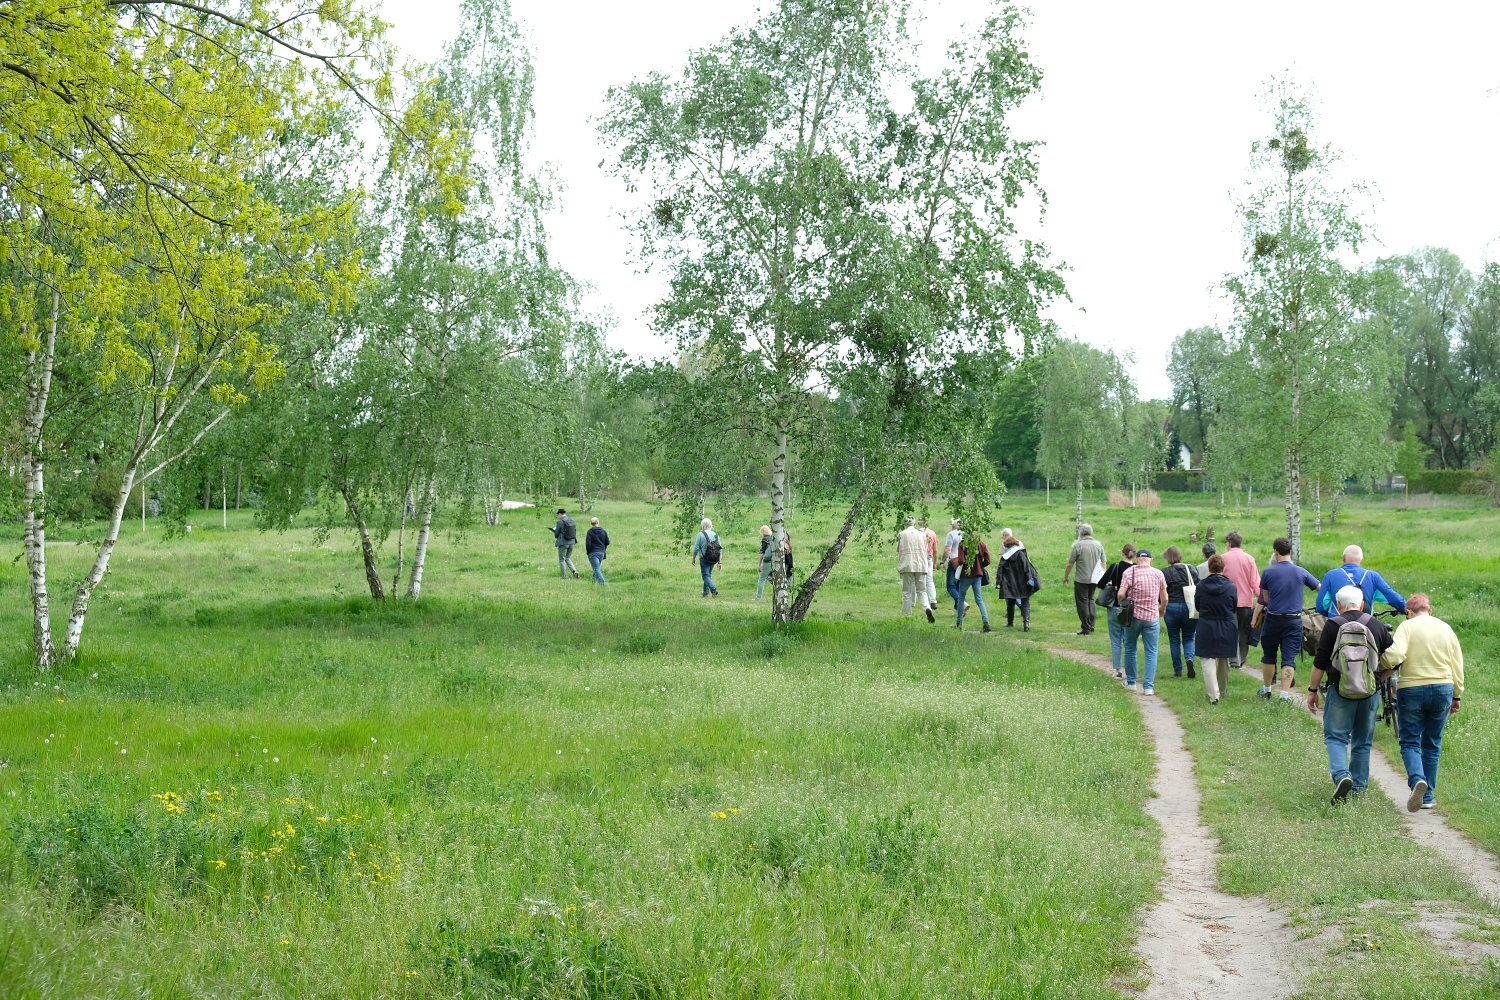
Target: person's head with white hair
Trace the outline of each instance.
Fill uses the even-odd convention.
[[[1340,612],[1359,610],[1363,608],[1365,597],[1361,588],[1354,585],[1346,585],[1337,592],[1335,599]]]
[[[1353,564],[1358,565],[1362,563],[1364,555],[1362,548],[1358,545],[1352,544],[1347,546],[1343,553],[1343,559],[1345,564]]]
[[[712,523],[710,519],[705,517],[701,522],[701,530],[707,531],[712,529]]]
[[[916,526],[916,520],[915,516],[908,516],[906,519],[906,523],[907,527],[911,528]]]
[[[1004,538],[1013,537],[1013,531],[1007,527],[1002,529],[1001,536],[1003,541]]]
[[[950,523],[953,528],[958,528],[960,524],[960,520],[957,516],[950,519]]]
[[[1086,523],[1082,523],[1079,527],[1078,532],[1080,538],[1092,538],[1092,528],[1090,524]]]

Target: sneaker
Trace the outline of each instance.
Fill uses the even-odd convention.
[[[1142,689],[1142,694],[1147,695],[1154,695],[1154,688],[1150,687],[1146,687]]]
[[[1122,670],[1116,669],[1114,672],[1114,679],[1119,680],[1123,680],[1124,675]]]
[[[1419,811],[1423,806],[1428,786],[1425,780],[1418,780],[1412,788],[1406,805],[1409,812],[1415,813]]]
[[[1136,684],[1132,681],[1127,679],[1121,678],[1122,686],[1127,690],[1133,690]]]
[[[927,620],[931,623],[935,623],[935,617],[933,612],[931,608],[925,609]]]
[[[1330,802],[1335,805],[1339,804],[1345,800],[1353,787],[1353,782],[1352,777],[1347,776],[1338,782],[1334,793]]]
[[[1294,701],[1292,696],[1289,691],[1282,690],[1278,692],[1279,700],[1290,701]]]
[[[1258,697],[1266,699],[1270,699],[1272,696],[1272,690],[1270,687],[1262,686],[1257,693]]]
[[[1422,802],[1420,809],[1431,809],[1435,808],[1435,799],[1430,799]]]

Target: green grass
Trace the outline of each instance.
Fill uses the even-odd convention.
[[[1500,994],[1500,973],[1465,971],[1436,949],[1424,933],[1410,926],[1408,915],[1434,902],[1493,922],[1493,912],[1445,860],[1410,840],[1393,805],[1376,791],[1337,810],[1328,803],[1332,788],[1320,726],[1301,708],[1256,699],[1257,680],[1238,673],[1231,676],[1231,692],[1218,707],[1208,705],[1201,680],[1174,679],[1164,630],[1156,691],[1178,712],[1203,794],[1203,817],[1218,838],[1220,887],[1233,894],[1265,896],[1288,911],[1308,939],[1301,958],[1315,967],[1305,995],[1312,997],[1482,997]],[[1451,821],[1494,851],[1498,847],[1492,757],[1484,758],[1496,731],[1495,680],[1488,668],[1498,619],[1487,592],[1500,548],[1485,537],[1500,521],[1490,510],[1458,509],[1402,511],[1371,504],[1356,506],[1334,531],[1305,539],[1307,567],[1320,576],[1352,541],[1367,551],[1367,561],[1404,593],[1430,591],[1437,613],[1454,624],[1466,646],[1470,695],[1445,740],[1440,796]],[[1246,536],[1246,547],[1264,563],[1269,541],[1285,529],[1279,507],[1209,522],[1206,511],[1168,507],[1151,515],[1151,547],[1156,554],[1197,527],[1213,522],[1218,537],[1234,526]],[[1127,538],[1120,522],[1141,523],[1112,512],[1093,517],[1096,528],[1110,544]],[[1050,636],[1054,643],[1108,653],[1107,639]],[[1052,629],[1063,621],[1064,610],[1053,600],[1046,621]],[[1380,948],[1357,950],[1346,943],[1368,934]],[[1396,741],[1383,729],[1379,743],[1393,752]],[[1331,924],[1337,928],[1331,939],[1311,940]]]
[[[0,995],[8,997],[183,995],[333,997],[1109,996],[1138,972],[1128,947],[1161,872],[1157,830],[1143,811],[1153,767],[1132,702],[1101,674],[1028,647],[901,618],[893,550],[852,546],[804,627],[772,633],[765,604],[754,604],[756,525],[730,532],[719,600],[701,599],[697,570],[668,538],[669,513],[623,502],[600,509],[613,540],[609,590],[558,578],[546,522],[519,511],[498,527],[436,537],[420,604],[377,607],[366,599],[355,545],[339,535],[317,548],[308,532],[261,536],[241,513],[221,532],[215,512],[183,540],[128,529],[87,626],[83,659],[40,680],[28,665],[24,566],[0,563]],[[1225,889],[1269,895],[1315,930],[1329,920],[1380,939],[1379,954],[1320,951],[1312,996],[1490,996],[1498,982],[1461,973],[1400,917],[1416,899],[1480,908],[1460,879],[1401,835],[1397,816],[1369,801],[1337,815],[1328,806],[1321,742],[1311,722],[1251,700],[1247,678],[1217,715],[1193,697],[1202,686],[1161,681],[1198,755],[1207,819],[1223,840]],[[1497,515],[1468,507],[1407,512],[1361,504],[1307,548],[1317,573],[1352,539],[1403,593],[1426,588],[1470,652],[1470,695],[1449,733],[1439,798],[1454,824],[1500,849],[1491,763],[1498,725],[1490,651],[1500,638]],[[1030,639],[1108,652],[1104,637],[1074,638],[1071,590],[1060,585],[1073,511],[1024,496],[1001,515],[1026,542],[1045,579]],[[1087,511],[1111,551],[1128,539],[1161,548],[1204,526],[1240,528],[1260,558],[1281,528],[1277,506],[1222,518],[1217,507],[1171,501],[1160,511]],[[792,526],[804,572],[834,531],[831,518],[799,514]],[[64,544],[50,550],[56,582],[81,572],[87,551]],[[1345,879],[1322,861],[1347,841],[1357,843],[1357,875]]]
[[[14,565],[1,577],[8,648],[0,706],[1,993],[7,997],[180,995],[259,996],[929,996],[935,982],[954,996],[1104,996],[1136,967],[1127,942],[1161,872],[1156,829],[1143,811],[1151,769],[1137,715],[1105,682],[1041,652],[891,617],[889,586],[833,588],[818,621],[772,635],[753,596],[753,549],[733,547],[721,600],[703,601],[689,560],[664,542],[665,518],[643,504],[604,509],[615,543],[610,590],[557,579],[545,530],[529,516],[435,545],[421,604],[379,608],[358,595],[359,566],[346,538],[316,549],[307,535],[204,530],[172,543],[128,534],[90,621],[82,660],[39,681],[26,663],[23,577]],[[84,551],[60,545],[52,558],[59,580],[82,563]],[[849,582],[880,565],[855,554]]]

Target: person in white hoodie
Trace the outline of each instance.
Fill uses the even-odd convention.
[[[915,518],[908,518],[906,528],[898,534],[898,571],[902,579],[903,607],[903,616],[911,616],[915,604],[920,604],[929,622],[934,623],[933,605],[929,598],[929,585],[931,574],[927,537],[916,525]]]

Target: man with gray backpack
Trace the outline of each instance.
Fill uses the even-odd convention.
[[[1394,643],[1390,627],[1364,611],[1365,595],[1359,586],[1347,585],[1338,591],[1335,598],[1339,614],[1329,619],[1320,637],[1308,690],[1308,708],[1315,713],[1318,707],[1320,691],[1326,693],[1323,726],[1331,776],[1336,788],[1331,801],[1338,805],[1352,792],[1363,793],[1368,785],[1370,759],[1379,702],[1379,686],[1393,671],[1380,669],[1380,656]]]

